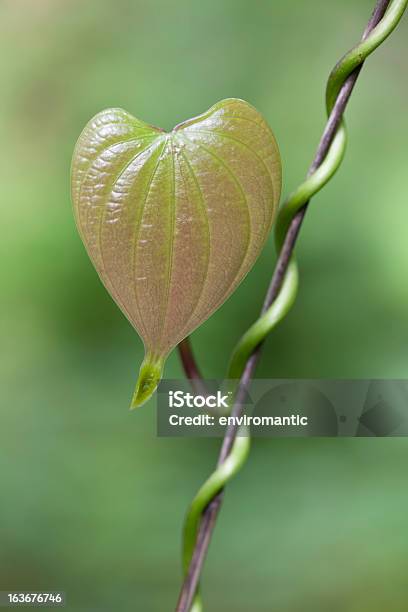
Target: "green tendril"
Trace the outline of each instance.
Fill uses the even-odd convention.
[[[239,471],[249,454],[250,440],[248,433],[241,430],[236,437],[230,453],[224,461],[200,488],[189,509],[185,520],[183,536],[183,566],[185,574],[188,570],[195,546],[202,513],[211,501],[234,475]],[[295,301],[298,287],[298,267],[295,259],[292,255],[276,299],[261,317],[244,334],[233,351],[227,377],[229,379],[239,379],[251,354],[286,315]],[[327,153],[322,162],[287,199],[281,208],[277,221],[275,235],[277,252],[280,252],[292,219],[331,178],[340,166],[345,153],[347,138],[344,120],[341,119]],[[398,24],[408,4],[408,0],[393,0],[378,25],[336,64],[328,79],[326,93],[326,101],[327,115],[331,113],[344,83],[350,75],[390,34]],[[198,588],[189,612],[201,612],[203,608]]]

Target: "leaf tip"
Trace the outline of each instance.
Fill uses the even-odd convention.
[[[140,407],[148,401],[155,391],[161,379],[164,365],[164,358],[152,356],[151,354],[147,354],[141,365],[138,378],[130,407],[130,411]]]

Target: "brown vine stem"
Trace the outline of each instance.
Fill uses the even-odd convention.
[[[184,580],[175,612],[189,612],[197,587],[205,558],[221,504],[224,492],[220,491],[207,506],[202,516],[197,540],[188,571]],[[363,64],[362,62],[348,77],[341,88],[327,122],[314,159],[308,171],[308,175],[312,174],[322,163],[330,147]],[[297,240],[301,226],[305,216],[309,202],[307,202],[292,219],[286,234],[285,239],[277,260],[264,302],[261,313],[265,312],[277,297]],[[234,405],[231,412],[232,416],[238,416],[242,413],[245,394],[249,384],[254,375],[259,358],[262,343],[260,343],[248,359],[240,381]],[[203,389],[204,384],[193,354],[188,338],[179,347],[181,358],[187,377],[191,378],[193,383]],[[367,25],[363,35],[362,40],[370,33],[383,17],[391,0],[379,0]],[[236,425],[231,425],[227,430],[223,440],[218,460],[218,465],[224,461],[230,452],[237,433]]]

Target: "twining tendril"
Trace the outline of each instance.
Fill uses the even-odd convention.
[[[233,352],[227,376],[228,379],[241,379],[250,358],[266,337],[287,314],[295,300],[298,286],[298,270],[293,250],[304,214],[310,199],[326,184],[339,168],[345,152],[347,139],[345,124],[342,115],[364,60],[386,39],[398,24],[408,4],[408,0],[380,0],[366,29],[361,42],[350,51],[336,64],[329,77],[326,90],[326,108],[329,119],[316,156],[306,179],[285,201],[278,216],[275,234],[276,246],[279,257],[274,277],[278,281],[277,290],[271,300],[260,317],[241,338]],[[230,452],[199,490],[188,511],[184,526],[183,541],[183,567],[186,576],[176,612],[202,612],[202,604],[197,585],[200,568],[195,568],[196,582],[188,575],[200,532],[199,527],[203,514],[220,493],[225,485],[241,468],[249,453],[250,439],[242,430],[234,433],[234,439]]]

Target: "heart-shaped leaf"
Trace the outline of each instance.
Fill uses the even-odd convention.
[[[83,130],[75,149],[72,166],[72,197],[78,230],[103,283],[143,340],[146,352],[132,404],[140,405],[150,397],[160,379],[164,360],[175,346],[214,312],[231,294],[255,262],[269,233],[280,196],[281,170],[279,151],[271,130],[260,114],[246,102],[236,99],[227,99],[216,104],[205,113],[177,126],[169,133],[138,120],[122,109],[108,109],[96,115]]]

